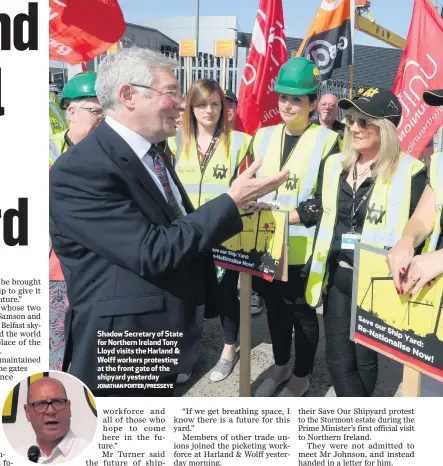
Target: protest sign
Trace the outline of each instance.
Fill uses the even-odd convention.
[[[242,212],[243,226],[243,231],[228,240],[219,247],[213,250],[215,265],[261,277],[269,281],[276,279],[287,281],[287,274],[288,212],[274,210],[258,212]]]
[[[354,272],[353,302],[351,328],[351,339],[443,382],[443,323],[441,319],[443,304],[443,277],[438,278],[430,287],[426,285],[417,296],[399,295],[396,290],[385,259],[387,252],[365,245],[358,245],[356,249]]]

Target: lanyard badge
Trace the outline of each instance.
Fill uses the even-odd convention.
[[[358,177],[356,165],[354,165],[353,174],[353,184],[352,188],[353,198],[350,214],[350,221],[351,229],[347,234],[342,234],[341,249],[350,250],[354,250],[357,243],[361,242],[362,235],[356,232],[355,228],[357,227],[356,215],[364,203],[370,195],[374,186],[374,183],[372,183],[368,191],[362,198],[357,207],[355,206],[356,202],[357,186],[357,179]]]

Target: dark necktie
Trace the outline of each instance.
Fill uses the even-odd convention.
[[[169,180],[166,166],[164,160],[162,151],[155,145],[151,145],[151,147],[148,152],[148,153],[153,159],[154,168],[157,176],[161,184],[165,194],[167,202],[173,210],[177,218],[184,216],[178,204],[171,187]]]

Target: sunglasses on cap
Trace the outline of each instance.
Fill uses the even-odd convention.
[[[345,115],[345,119],[348,126],[350,127],[354,125],[354,123],[357,123],[358,126],[363,129],[366,129],[370,123],[369,123],[367,119],[363,118],[355,118],[350,115]]]

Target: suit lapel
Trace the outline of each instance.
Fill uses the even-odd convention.
[[[168,224],[176,219],[174,212],[167,202],[147,170],[141,161],[126,142],[111,128],[103,121],[97,126],[96,133],[102,146],[106,153],[122,170],[128,177],[136,181],[139,186],[144,192],[154,203],[157,207],[159,212]],[[148,217],[152,208],[152,202],[149,206],[139,205],[140,208]]]

